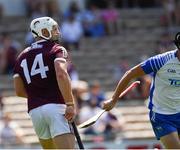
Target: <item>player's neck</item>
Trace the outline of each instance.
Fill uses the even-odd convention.
[[[36,42],[44,39],[40,37],[36,37],[35,40]]]

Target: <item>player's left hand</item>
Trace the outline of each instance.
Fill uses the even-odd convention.
[[[115,106],[116,102],[111,99],[107,100],[102,103],[102,109],[107,110],[105,111],[109,111]]]
[[[73,106],[67,106],[66,109],[65,114],[65,118],[70,122],[72,122],[74,120],[76,113],[75,107]]]

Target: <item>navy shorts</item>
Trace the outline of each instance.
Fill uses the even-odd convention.
[[[180,133],[180,113],[169,115],[159,114],[152,111],[150,111],[149,115],[152,126],[157,139],[159,140],[161,137],[169,134],[173,132],[178,132],[179,135]]]

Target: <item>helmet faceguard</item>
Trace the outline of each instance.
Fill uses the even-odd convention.
[[[57,22],[53,19],[49,17],[39,17],[41,18],[37,18],[33,20],[32,21],[30,25],[30,27],[32,34],[34,38],[39,37],[44,38],[42,39],[50,40],[52,37],[51,31],[53,30],[53,26],[56,26],[54,25],[58,26]],[[46,31],[47,33],[47,37],[46,35],[45,37],[43,32]]]

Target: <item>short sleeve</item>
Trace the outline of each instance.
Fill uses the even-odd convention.
[[[67,51],[63,46],[57,45],[55,46],[54,46],[51,53],[54,59],[54,61],[58,59],[62,59],[66,61],[69,59]]]
[[[175,57],[175,53],[170,52],[172,53],[167,52],[169,53],[160,54],[150,58],[140,64],[142,68],[146,74],[149,74],[153,72],[156,72],[163,66],[171,59]]]
[[[141,66],[141,67],[146,74],[150,74],[150,73],[154,72],[153,67],[151,65],[151,58],[149,58],[149,59],[145,61],[140,64]]]
[[[20,74],[21,70],[20,72],[21,67],[20,69],[20,63],[19,58],[17,58],[14,66],[13,73],[15,75],[19,74],[20,76]]]

